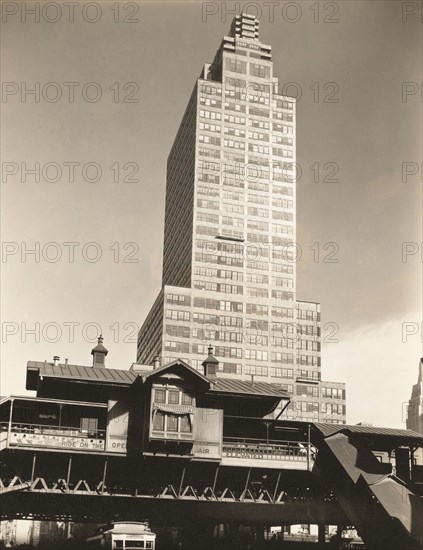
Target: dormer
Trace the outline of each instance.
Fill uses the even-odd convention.
[[[143,377],[143,383],[150,387],[150,411],[148,437],[150,441],[183,442],[188,443],[194,441],[194,433],[196,405],[197,396],[203,394],[210,386],[210,381],[200,373],[182,361],[178,360],[152,371]]]

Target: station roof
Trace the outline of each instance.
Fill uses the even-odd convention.
[[[37,377],[63,378],[91,382],[131,385],[137,377],[139,372],[135,371],[75,365],[65,364],[60,364],[56,365],[46,362],[28,361],[27,366],[27,389],[32,390],[37,390]]]
[[[423,434],[407,429],[402,429],[379,427],[358,425],[354,425],[321,423],[312,423],[323,435],[326,438],[338,433],[358,434],[364,436],[368,439],[371,438],[375,440],[381,441],[385,439],[396,440],[403,444],[423,444]]]
[[[253,396],[262,396],[283,398],[284,397],[288,398],[287,392],[281,388],[273,384],[260,382],[251,382],[235,379],[221,378],[217,378],[214,384],[209,391],[213,393],[228,394],[247,394]]]
[[[242,381],[237,379],[219,378],[211,380],[198,371],[182,361],[175,361],[152,371],[147,365],[145,370],[140,369],[134,370],[125,370],[66,364],[55,365],[52,363],[36,361],[28,361],[27,368],[27,377],[26,390],[37,390],[39,379],[44,378],[73,380],[90,383],[116,385],[116,384],[130,386],[137,380],[144,382],[151,377],[164,372],[173,366],[179,365],[209,384],[207,391],[214,394],[239,395],[246,395],[260,397],[278,398],[280,399],[289,397],[287,392],[276,385],[263,382],[255,382]]]

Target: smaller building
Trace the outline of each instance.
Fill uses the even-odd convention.
[[[310,445],[303,433],[292,436],[292,431],[275,430],[275,410],[280,418],[291,402],[287,392],[280,387],[269,383],[219,377],[219,362],[210,346],[200,372],[179,359],[160,367],[157,357],[152,365],[133,364],[129,370],[107,369],[106,364],[107,351],[100,338],[97,346],[92,350],[93,366],[61,364],[56,356],[53,362],[28,361],[26,389],[36,391],[36,398],[11,396],[1,402],[0,449],[61,450],[67,452],[112,455],[116,456],[171,457],[214,462],[222,465],[298,469],[309,469],[311,456]]]

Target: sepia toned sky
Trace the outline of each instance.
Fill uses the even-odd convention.
[[[2,352],[1,395],[23,393],[27,360],[51,360],[54,354],[77,364],[89,364],[97,327],[101,327],[109,353],[107,366],[127,369],[136,358],[136,333],[160,288],[164,214],[166,159],[195,81],[205,61],[211,62],[223,36],[228,33],[234,10],[247,2],[148,2],[118,4],[101,1],[99,13],[77,1],[72,19],[60,4],[40,16],[40,22],[13,2],[3,4],[2,61],[3,96],[2,101]],[[298,262],[298,299],[322,302],[323,379],[347,382],[347,421],[402,427],[405,420],[404,404],[409,398],[422,351],[422,96],[422,27],[419,13],[405,13],[402,1],[319,2],[319,12],[312,2],[274,2],[272,10],[260,3],[248,2],[248,13],[261,11],[260,40],[272,46],[274,70],[286,95],[297,96],[297,159],[301,169],[297,203],[298,239],[302,254]],[[40,182],[27,172],[39,163]],[[39,85],[39,96],[29,93]]]

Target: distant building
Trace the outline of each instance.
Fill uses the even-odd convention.
[[[408,403],[406,425],[407,428],[423,434],[423,358],[421,358],[419,364],[419,371],[417,384],[413,385],[411,397]],[[418,456],[415,457],[417,462],[423,465],[423,455],[422,450],[420,448]]]
[[[151,364],[157,355],[164,365],[180,359],[200,371],[208,345],[212,343],[219,362],[218,376],[278,384],[293,397],[286,413],[289,419],[346,423],[345,384],[321,381],[321,321],[319,303],[297,300],[296,263],[300,258],[300,248],[296,241],[296,106],[294,98],[282,96],[278,90],[278,79],[273,73],[271,46],[259,42],[259,22],[253,15],[243,14],[235,17],[228,36],[224,37],[212,63],[206,63],[195,85],[168,159],[162,288],[138,335],[137,363]]]

